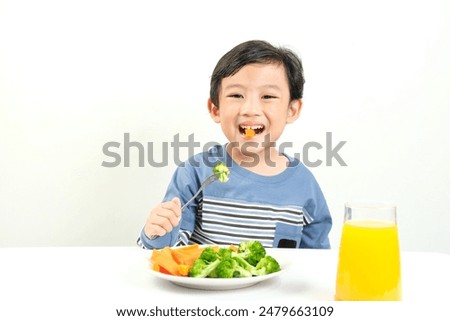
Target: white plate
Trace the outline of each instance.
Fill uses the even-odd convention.
[[[207,290],[230,290],[248,287],[273,278],[277,277],[288,269],[290,262],[289,258],[283,253],[283,250],[273,249],[265,249],[267,254],[272,256],[280,263],[281,271],[262,276],[223,279],[219,278],[194,278],[170,275],[159,272],[149,269],[152,275],[158,278],[169,281],[177,285],[189,288]]]

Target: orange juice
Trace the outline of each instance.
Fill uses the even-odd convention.
[[[375,300],[380,301],[401,300],[401,279],[399,245],[397,225],[393,222],[377,220],[364,220],[350,220],[345,222],[343,228],[339,256],[338,271],[336,281],[336,300]]]

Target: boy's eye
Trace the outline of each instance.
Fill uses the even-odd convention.
[[[263,94],[262,99],[274,99],[278,97],[271,95],[270,95],[264,95]]]
[[[233,98],[240,98],[244,97],[240,94],[231,94],[229,95],[228,96],[228,97]]]

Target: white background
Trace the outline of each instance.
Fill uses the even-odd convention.
[[[332,132],[333,144],[347,141],[339,153],[348,166],[344,167],[335,162],[311,168],[326,195],[335,223],[330,236],[333,248],[338,248],[345,201],[356,199],[376,199],[397,202],[401,247],[406,250],[450,252],[450,221],[447,203],[450,198],[450,154],[448,124],[450,117],[450,6],[448,1],[331,1],[130,1],[0,1],[0,246],[62,246],[133,245],[150,209],[160,201],[175,167],[170,149],[169,165],[164,167],[139,166],[137,149],[131,149],[131,166],[103,167],[101,162],[113,160],[103,154],[103,144],[113,141],[121,143],[118,153],[123,156],[124,133],[129,133],[132,141],[154,144],[154,160],[161,160],[163,142],[171,143],[177,133],[184,142],[191,133],[202,146],[210,141],[225,142],[219,126],[210,119],[206,109],[210,76],[217,61],[224,53],[240,42],[252,39],[262,39],[294,49],[303,59],[306,79],[303,110],[300,119],[287,127],[280,141],[294,143],[289,153],[300,153],[304,144],[311,141],[325,145],[326,132]],[[325,159],[325,148],[311,153],[310,160]]]

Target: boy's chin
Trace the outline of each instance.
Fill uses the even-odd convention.
[[[266,148],[263,147],[261,143],[257,142],[244,142],[240,144],[238,148],[236,148],[237,152],[243,156],[246,157],[254,158],[256,154],[257,155],[260,155],[264,153]]]

